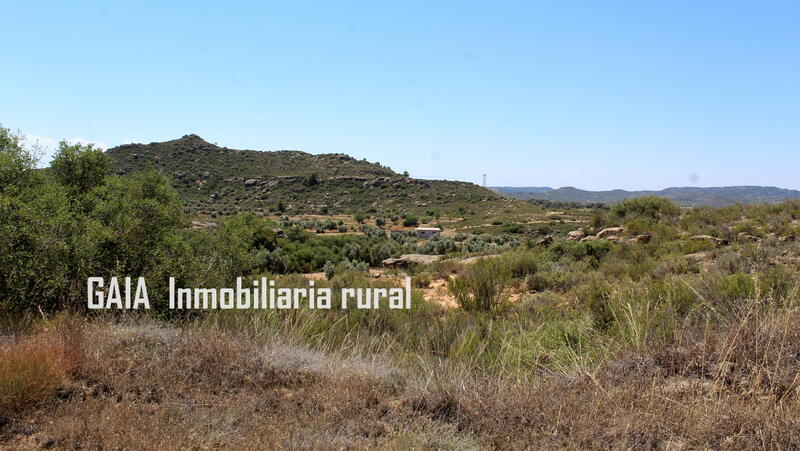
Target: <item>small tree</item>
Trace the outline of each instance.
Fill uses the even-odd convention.
[[[100,149],[91,144],[85,145],[80,143],[72,145],[62,140],[59,144],[59,148],[52,162],[52,167],[57,181],[62,185],[69,187],[75,194],[83,194],[104,183],[105,178],[109,171],[111,164],[109,157]]]
[[[12,133],[9,129],[0,126],[0,192],[5,191],[15,185],[25,184],[31,181],[34,170],[37,160],[35,155],[31,152],[22,147],[20,135]]]

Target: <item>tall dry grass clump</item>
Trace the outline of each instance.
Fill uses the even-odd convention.
[[[83,360],[83,323],[76,319],[59,319],[29,335],[6,337],[0,341],[0,417],[9,416],[46,398],[54,393],[57,388],[71,377],[79,373]]]

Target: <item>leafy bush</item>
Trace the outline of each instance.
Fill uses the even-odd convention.
[[[13,133],[8,129],[0,126],[0,193],[9,193],[13,190],[28,186],[34,178],[34,171],[37,161],[36,155],[22,147],[21,143],[22,137]]]
[[[70,145],[65,141],[61,141],[57,152],[53,159],[51,166],[56,179],[62,185],[71,189],[80,194],[86,193],[95,187],[102,185],[111,165],[109,157],[100,149],[95,147],[91,144],[87,145],[79,144]]]
[[[671,200],[654,196],[645,196],[634,198],[626,199],[613,205],[610,212],[612,216],[624,221],[636,218],[648,218],[654,220],[658,220],[663,217],[676,216],[680,213],[680,208]]]
[[[403,218],[403,226],[406,227],[414,227],[418,225],[419,221],[417,217],[409,215],[405,215]]]
[[[581,242],[575,241],[558,241],[551,247],[550,251],[558,257],[566,256],[576,260],[587,260],[593,265],[597,265],[612,248],[612,243],[606,240],[596,240],[594,241]]]
[[[514,252],[509,255],[503,257],[504,262],[507,266],[511,277],[518,278],[523,278],[536,272],[538,265],[538,258],[533,253],[527,252]]]

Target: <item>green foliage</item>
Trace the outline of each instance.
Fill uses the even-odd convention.
[[[369,269],[369,265],[365,262],[354,260],[345,259],[337,263],[335,263],[328,261],[323,265],[323,270],[327,279],[331,280],[338,274],[342,274],[348,271],[359,273],[367,273]]]
[[[521,279],[536,273],[538,265],[538,258],[531,252],[513,252],[508,255],[503,255],[503,263],[507,265],[508,271],[511,277]]]
[[[55,184],[44,178],[29,181],[25,189],[2,193],[0,200],[0,310],[12,311],[31,310],[53,311],[61,308],[79,309],[85,301],[85,279],[90,276],[114,274],[137,277],[160,265],[166,254],[165,250],[180,223],[180,206],[175,192],[164,178],[152,172],[125,179],[118,177],[106,178],[102,176],[107,164],[91,147],[62,146]],[[77,176],[75,180],[68,179],[69,173]],[[23,156],[21,160],[31,161],[30,157]]]
[[[483,259],[467,267],[456,277],[448,280],[448,289],[462,308],[466,310],[488,311],[493,310],[500,306],[504,290],[509,280],[509,274],[505,266],[494,259]]]
[[[596,266],[612,248],[612,243],[606,240],[596,240],[594,241],[581,242],[577,241],[561,241],[556,243],[551,247],[550,251],[554,254],[559,257],[567,256],[575,260],[586,260]]]
[[[90,232],[96,231],[97,225],[85,220],[77,220],[75,213],[69,209],[69,201],[62,190],[55,186],[37,186],[17,196],[0,195],[0,310],[10,311],[39,310],[49,311],[57,307],[68,308],[66,302],[71,286],[71,275],[85,272],[86,265],[91,264],[92,255],[97,248],[96,240],[87,238]]]
[[[37,160],[35,155],[30,151],[23,148],[21,144],[21,136],[13,133],[8,129],[0,126],[0,193],[12,191],[29,185],[32,181],[34,177],[33,173]]]
[[[59,148],[53,159],[51,166],[56,180],[62,185],[67,187],[76,194],[85,194],[95,187],[102,185],[111,165],[111,160],[103,151],[92,144],[85,145],[80,143],[72,145],[62,140],[59,144]]]
[[[620,220],[625,221],[637,218],[648,218],[654,220],[658,220],[663,217],[677,216],[680,212],[680,208],[671,200],[664,198],[652,196],[645,196],[634,198],[626,199],[613,205],[610,212],[612,216]]]
[[[104,254],[101,258],[108,265],[131,275],[141,275],[147,266],[159,253],[159,247],[181,222],[180,205],[177,194],[170,186],[167,180],[153,170],[130,177],[112,177],[103,185],[89,193],[86,200],[86,208],[92,218],[96,219],[103,227],[105,231],[101,237]],[[111,261],[119,262],[112,266]]]
[[[406,227],[414,227],[418,225],[419,221],[417,217],[410,215],[405,215],[403,218],[403,226]]]

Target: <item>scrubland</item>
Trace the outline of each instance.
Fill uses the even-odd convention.
[[[408,236],[391,237],[375,217],[353,219],[355,223],[370,221],[361,235],[322,237],[288,217],[282,225],[248,214],[221,219],[218,228],[191,229],[175,193],[158,173],[103,178],[102,155],[80,146],[62,147],[51,174],[37,174],[6,134],[6,160],[0,175],[0,310],[0,447],[12,449],[242,449],[273,448],[334,449],[521,449],[794,449],[800,444],[800,242],[800,203],[681,209],[667,201],[646,197],[596,209],[571,206],[543,221],[469,218],[458,232],[423,242]],[[233,277],[276,277],[286,286],[304,286],[307,272],[326,272],[319,286],[344,287],[391,286],[408,274],[414,285],[412,309],[170,312],[154,287],[150,312],[88,311],[84,308],[86,275],[143,275],[153,282],[177,274],[183,286],[229,286]],[[441,255],[436,263],[376,271],[382,259],[408,252]]]

